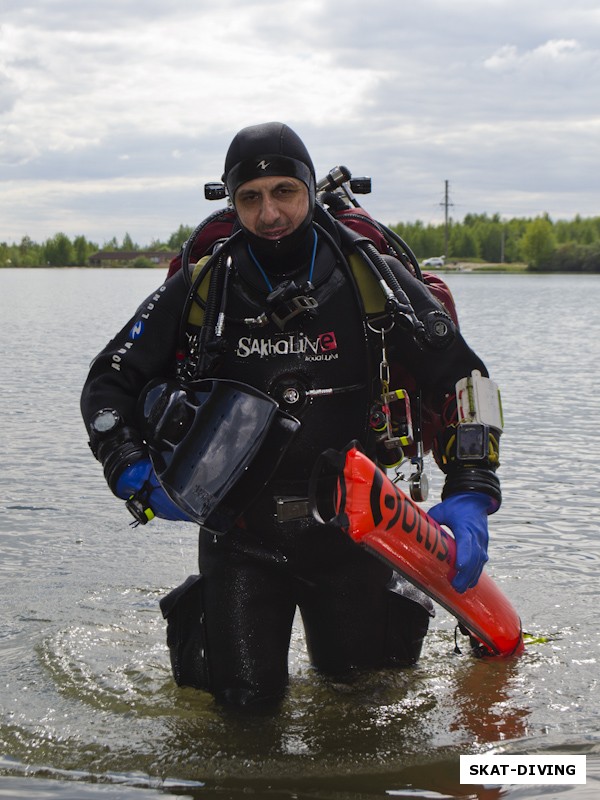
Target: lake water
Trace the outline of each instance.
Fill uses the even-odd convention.
[[[295,630],[290,661],[293,685],[280,713],[272,718],[242,719],[223,714],[206,695],[173,685],[158,599],[196,569],[196,534],[193,526],[157,521],[143,528],[130,528],[128,512],[106,489],[100,467],[90,455],[77,405],[90,360],[163,277],[154,270],[41,270],[0,270],[0,303],[2,323],[0,485],[0,798],[158,800],[165,797],[354,800],[369,798],[595,798],[600,796],[600,652],[597,621],[600,565],[600,494],[597,489],[600,448],[600,276],[447,275],[460,310],[463,330],[502,388],[506,427],[502,443],[503,508],[491,520],[490,572],[518,608],[525,630],[547,641],[529,645],[516,661],[482,661],[454,653],[454,621],[440,609],[416,670],[372,674],[353,687],[325,683],[308,667],[300,626]],[[460,786],[459,755],[489,751],[513,754],[586,754],[586,786]],[[429,471],[435,495],[442,483],[434,465]]]

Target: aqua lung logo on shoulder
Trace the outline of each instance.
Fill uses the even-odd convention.
[[[138,320],[131,329],[129,334],[129,338],[133,340],[139,338],[143,334],[144,328],[144,324],[142,320]]]
[[[319,334],[316,338],[311,338],[303,334],[283,334],[265,338],[251,337],[240,337],[236,351],[237,356],[243,358],[257,357],[261,359],[303,355],[306,361],[330,361],[338,358],[338,351],[335,331]]]
[[[157,303],[161,298],[162,293],[166,290],[164,285],[159,288],[157,292],[150,297],[143,308],[139,318],[133,325],[129,331],[128,335],[128,339],[118,351],[112,355],[112,360],[111,367],[117,371],[121,371],[125,361],[124,358],[127,354],[134,346],[135,342],[143,335],[145,328],[145,321],[149,319],[151,313],[156,307]]]

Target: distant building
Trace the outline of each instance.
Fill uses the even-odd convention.
[[[158,250],[153,251],[147,250],[123,251],[108,251],[102,250],[97,252],[90,257],[88,262],[90,267],[106,267],[129,266],[138,259],[142,258],[147,260],[158,266],[168,266],[170,262],[178,253],[174,251]]]

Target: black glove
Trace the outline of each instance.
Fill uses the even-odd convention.
[[[89,444],[95,456],[103,466],[106,480],[111,490],[115,495],[119,496],[116,490],[118,479],[124,470],[138,461],[148,456],[147,449],[139,433],[133,428],[126,426],[122,426],[109,436],[101,439],[92,437]]]

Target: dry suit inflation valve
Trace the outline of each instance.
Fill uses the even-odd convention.
[[[436,349],[444,349],[452,343],[455,337],[455,327],[450,317],[440,310],[432,310],[425,315],[422,319],[423,327],[421,335],[427,344]]]

